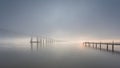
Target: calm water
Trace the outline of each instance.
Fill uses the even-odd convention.
[[[83,47],[82,45],[78,44],[63,44],[45,45],[43,46],[39,45],[38,50],[36,44],[33,44],[33,48],[31,50],[31,45],[22,45],[4,44],[0,44],[0,68],[120,68],[120,55],[118,54],[105,51],[95,50],[97,49]]]

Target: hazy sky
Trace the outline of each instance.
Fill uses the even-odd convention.
[[[44,35],[58,37],[63,38],[70,38],[89,39],[120,39],[120,0],[0,0],[0,25],[1,33],[3,32],[2,29],[6,29],[12,31],[18,32],[30,35]]]

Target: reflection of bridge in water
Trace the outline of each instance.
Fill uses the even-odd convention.
[[[51,38],[39,37],[41,38],[37,37],[31,37],[30,42],[31,47],[31,51],[33,51],[33,47],[36,46],[37,52],[40,46],[41,48],[46,47],[56,44],[58,42],[64,42],[61,40],[56,40]],[[34,45],[34,44],[35,44],[36,45]]]

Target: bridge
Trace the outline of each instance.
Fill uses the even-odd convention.
[[[61,40],[56,40],[52,38],[44,37],[31,37],[30,39],[31,51],[33,51],[33,47],[36,46],[37,52],[39,48],[40,47],[44,47],[56,44],[58,42],[65,42]],[[34,45],[35,43],[36,45]]]
[[[43,38],[35,37],[36,40],[35,41],[33,37],[31,37],[30,43],[42,43],[40,44],[47,43],[55,43],[57,40],[52,39],[48,38],[50,39],[46,38]]]

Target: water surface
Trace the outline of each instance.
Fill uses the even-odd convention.
[[[38,50],[36,44],[33,44],[33,48],[31,50],[31,46],[30,44],[26,45],[10,44],[0,44],[0,68],[120,68],[120,55],[110,52],[100,50],[91,48],[83,47],[83,45],[77,44],[62,44],[44,45],[39,45]]]

